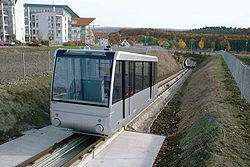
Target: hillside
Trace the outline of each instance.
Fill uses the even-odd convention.
[[[51,77],[46,75],[41,76],[37,76],[32,78],[27,78],[23,80],[15,81],[7,83],[2,83],[0,86],[0,144],[4,143],[14,137],[21,135],[21,132],[34,128],[40,128],[45,126],[50,123],[49,116],[49,105],[50,85],[50,81]]]
[[[235,28],[222,26],[220,27],[207,27],[196,29],[194,29],[187,31],[184,32],[190,33],[207,34],[238,34],[249,35],[250,33],[250,28]]]
[[[217,50],[240,51],[246,51],[244,50],[250,51],[250,35],[248,29],[244,30],[244,29],[240,30],[236,29],[235,31],[226,29],[225,31],[221,30],[213,29],[212,28],[210,33],[204,33],[209,29],[194,30],[183,32],[174,31],[170,31],[151,29],[123,29],[118,32],[112,33],[109,35],[111,44],[119,44],[121,40],[127,39],[131,44],[155,45],[161,46],[167,48],[191,49],[212,50]],[[239,31],[241,33],[235,33]]]
[[[185,84],[181,92],[174,96],[168,105],[158,117],[151,130],[153,133],[166,135],[167,137],[161,149],[154,166],[161,167],[179,166],[186,167],[194,167],[205,166],[209,167],[220,166],[249,166],[250,161],[249,156],[249,132],[250,126],[249,122],[250,116],[250,106],[241,96],[238,88],[221,56],[216,56],[210,57],[197,68]]]

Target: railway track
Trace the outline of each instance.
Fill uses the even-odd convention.
[[[91,136],[80,134],[74,134],[56,144],[55,144],[49,148],[18,165],[16,166],[19,167],[68,167],[75,163],[78,160],[83,158],[85,154],[89,153],[104,141],[105,141],[105,138],[95,136]],[[176,74],[158,83],[159,87],[159,90],[158,97],[164,92],[170,88],[173,85],[183,76],[189,71],[187,70],[182,70]],[[111,137],[110,136],[110,142],[116,137],[112,137],[119,134],[116,134]],[[107,144],[108,142],[106,142],[106,146]]]
[[[102,141],[103,141],[103,138],[98,137],[94,136],[90,136],[78,134],[73,134],[67,138],[58,143],[57,143],[51,147],[37,155],[18,165],[16,166],[19,167],[68,167],[72,165],[73,163],[79,159],[85,154],[92,150],[96,145]]]

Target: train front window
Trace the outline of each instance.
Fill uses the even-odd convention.
[[[59,56],[56,60],[56,64],[55,69],[53,87],[53,100],[56,100],[68,102],[75,102],[95,105],[108,106],[110,87],[112,60],[105,58],[95,58],[80,56]]]

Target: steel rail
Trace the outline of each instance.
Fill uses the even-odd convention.
[[[74,134],[70,136],[57,143],[56,143],[52,146],[38,154],[23,162],[16,166],[17,167],[25,167],[29,165],[34,164],[32,163],[39,159],[50,153],[51,153],[55,150],[71,140],[77,136],[79,136],[78,134]]]

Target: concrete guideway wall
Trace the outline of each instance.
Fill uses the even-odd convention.
[[[223,51],[218,52],[222,55],[230,71],[240,90],[241,94],[248,102],[250,105],[250,66],[248,65],[247,65],[231,54],[227,52]]]

